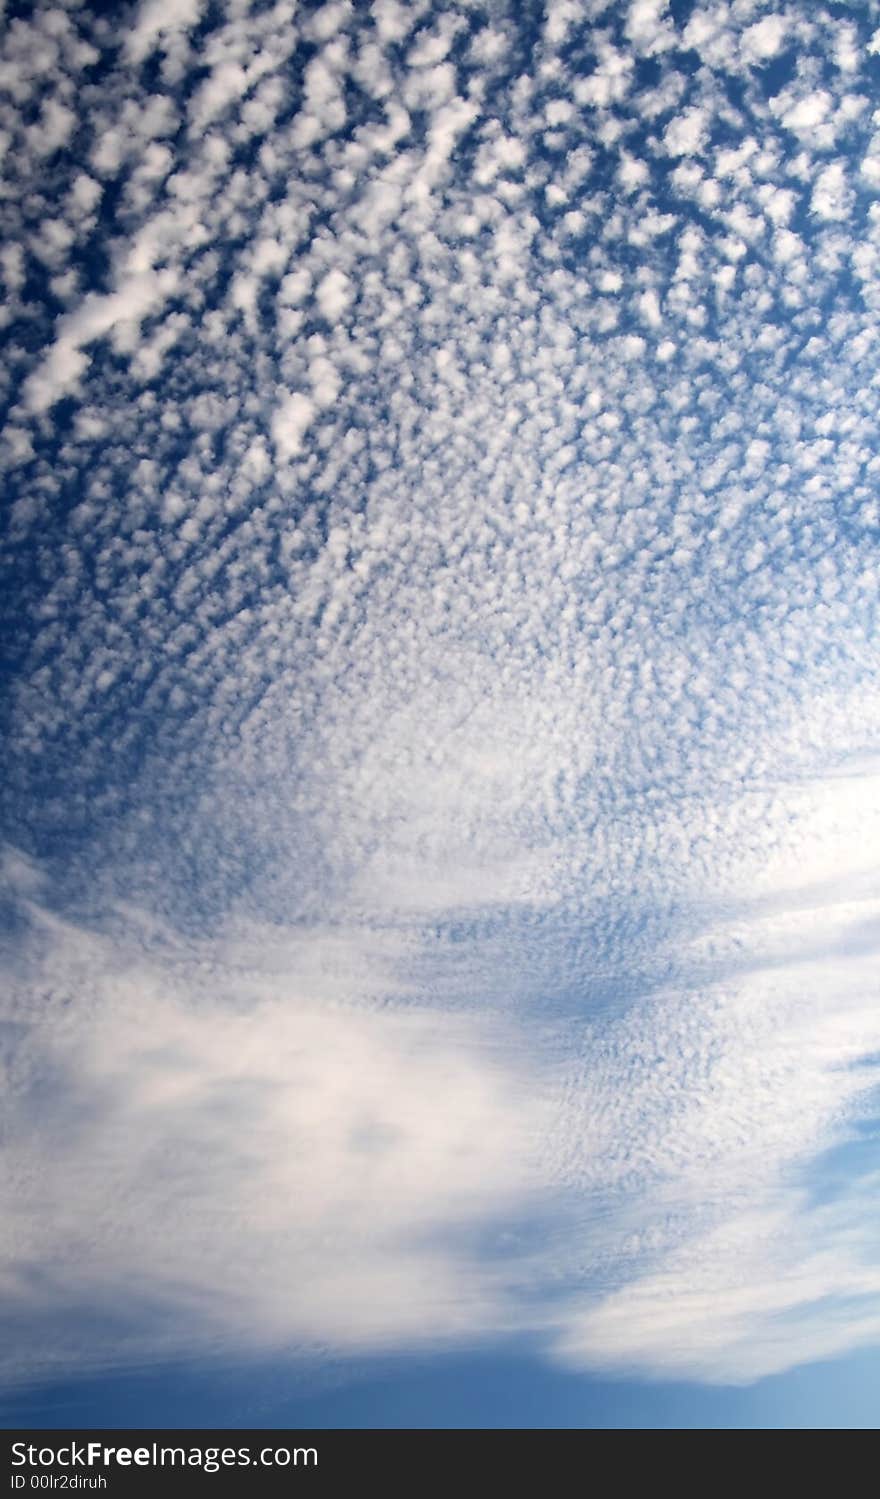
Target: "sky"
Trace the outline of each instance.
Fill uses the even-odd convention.
[[[329,1425],[510,1425],[872,1425],[880,1335],[880,993],[880,679],[877,644],[880,448],[880,5],[745,0],[429,0],[19,5],[0,5],[2,666],[0,1412],[150,1425],[174,1406],[185,1424],[236,1424],[243,1409]]]

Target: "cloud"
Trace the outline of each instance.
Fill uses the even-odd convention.
[[[370,1349],[475,1335],[506,1322],[504,1270],[477,1253],[479,1236],[526,1200],[525,1146],[541,1124],[538,1099],[524,1107],[525,1076],[521,1061],[469,1019],[414,1008],[393,1012],[364,1003],[364,943],[355,950],[360,982],[344,979],[339,1003],[331,934],[304,934],[293,945],[264,934],[209,955],[215,978],[206,989],[198,961],[158,963],[144,950],[58,923],[36,909],[49,945],[40,970],[52,989],[53,1030],[18,1022],[9,1098],[12,1131],[3,1159],[11,1203],[0,1257],[5,1299],[42,1337],[7,1349],[5,1377],[43,1376],[68,1357],[93,1365],[155,1358],[170,1350],[333,1347]],[[74,1015],[64,1016],[64,973],[81,977]],[[78,1318],[100,1300],[104,1326],[85,1332]]]
[[[633,0],[628,9],[625,32],[636,53],[652,56],[666,51],[674,46],[674,35],[670,24],[668,0]]]
[[[106,295],[91,295],[78,308],[61,319],[56,340],[40,367],[29,376],[24,389],[25,402],[31,411],[44,412],[70,391],[88,367],[89,358],[82,350],[112,332],[120,349],[137,344],[141,321],[165,300],[175,284],[174,272],[145,270],[127,274],[116,292]]]
[[[312,401],[300,392],[294,392],[284,398],[273,419],[272,432],[277,455],[282,459],[294,456],[301,450],[302,439],[314,416],[314,406]]]
[[[749,60],[757,63],[761,63],[777,55],[783,46],[787,30],[787,23],[784,15],[770,14],[746,28],[742,37],[742,47]]]
[[[699,153],[704,143],[707,123],[705,113],[702,109],[695,107],[675,117],[667,127],[664,136],[664,142],[671,156],[689,156]]]
[[[790,830],[757,877],[750,860],[730,880],[727,901],[667,951],[630,933],[618,949],[587,929],[591,980],[575,964],[576,984],[595,998],[586,1012],[547,1022],[536,986],[547,979],[539,905],[526,902],[524,929],[508,923],[498,944],[478,933],[440,948],[430,926],[444,910],[475,911],[487,896],[506,909],[510,893],[491,865],[424,899],[425,870],[397,889],[372,869],[346,903],[358,920],[348,927],[262,927],[240,917],[224,935],[186,942],[139,910],[119,908],[104,929],[59,919],[48,905],[46,875],[10,849],[3,868],[31,934],[8,973],[9,1014],[4,1163],[11,1206],[0,1247],[1,1278],[15,1314],[42,1331],[6,1364],[6,1378],[38,1377],[67,1364],[141,1363],[179,1351],[379,1349],[529,1331],[550,1356],[580,1366],[740,1383],[872,1340],[878,1284],[864,1171],[838,1178],[812,1163],[853,1146],[853,1127],[876,1086],[878,1027],[873,996],[880,898],[873,859],[880,819],[874,767],[787,792],[776,825]],[[609,1016],[597,1002],[602,977],[626,1003]],[[109,1323],[84,1337],[83,1319],[99,1297]],[[425,1004],[425,975],[445,996]],[[476,982],[484,992],[479,1018],[470,1011]],[[494,967],[497,987],[487,1006],[486,974]],[[867,840],[853,859],[855,825]]]
[[[820,1200],[834,1150],[855,1150],[871,1103],[873,874],[852,852],[876,837],[876,309],[876,140],[867,27],[765,6],[692,10],[683,28],[664,4],[554,6],[534,36],[515,7],[424,10],[377,1],[371,8],[145,6],[123,48],[99,13],[38,8],[3,36],[11,94],[0,115],[11,185],[1,261],[9,342],[2,446],[12,497],[3,545],[15,651],[6,704],[9,1027],[20,1040],[8,1110],[15,1221],[5,1244],[7,1285],[46,1368],[248,1343],[380,1347],[528,1329],[552,1357],[708,1379],[744,1379],[859,1342],[875,1313],[864,1171],[831,1206]],[[107,1335],[85,1324],[113,1287]]]
[[[187,32],[197,25],[203,8],[202,0],[145,0],[139,9],[133,29],[129,31],[126,40],[126,51],[133,62],[142,62],[158,44],[168,47],[179,34]]]
[[[845,171],[841,163],[835,162],[822,170],[817,177],[811,200],[811,210],[823,219],[838,220],[847,218],[852,208],[853,198],[847,184]]]

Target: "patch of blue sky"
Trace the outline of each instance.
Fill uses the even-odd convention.
[[[423,1359],[378,1357],[367,1365],[323,1366],[181,1366],[108,1379],[85,1378],[8,1396],[0,1407],[3,1425],[25,1428],[206,1426],[305,1429],[876,1429],[877,1353],[863,1351],[843,1360],[807,1366],[740,1388],[623,1379],[607,1380],[555,1368],[516,1341],[501,1350]]]

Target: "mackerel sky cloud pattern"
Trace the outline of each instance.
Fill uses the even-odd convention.
[[[0,66],[4,620],[3,1105],[0,1257],[5,1383],[173,1357],[275,1350],[326,1358],[528,1334],[547,1356],[582,1368],[735,1383],[880,1341],[880,1261],[876,1241],[880,769],[877,542],[880,537],[880,11],[879,5],[476,0],[309,4],[151,0],[126,12],[63,3],[6,8]]]

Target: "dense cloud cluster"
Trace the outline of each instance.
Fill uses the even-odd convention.
[[[858,1138],[880,1037],[870,975],[877,918],[878,729],[880,6],[676,0],[326,4],[147,0],[127,17],[65,3],[10,10],[0,63],[5,521],[7,976],[13,981],[7,1168],[17,1206],[0,1246],[1,1281],[22,1317],[47,1316],[33,1366],[259,1341],[367,1347],[526,1328],[577,1362],[744,1378],[880,1336],[880,1270],[869,1247],[871,1176],[860,1164],[831,1190],[823,1164]],[[81,1317],[114,1287],[113,1314],[84,1351]]]

